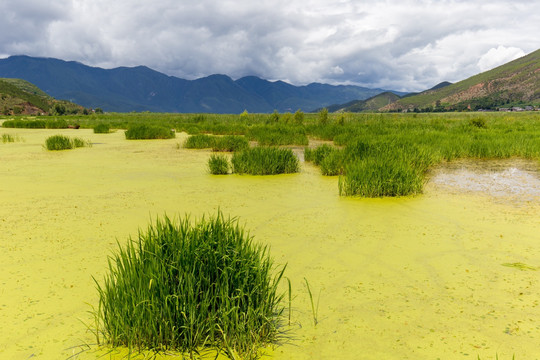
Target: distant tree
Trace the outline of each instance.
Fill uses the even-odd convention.
[[[17,115],[22,113],[23,112],[23,108],[20,106],[14,106],[13,111],[14,114]]]
[[[95,108],[94,111],[94,113],[99,114],[103,114],[103,110],[100,108]]]
[[[55,115],[62,115],[66,114],[66,107],[62,104],[57,103],[57,104],[54,105],[54,111]]]

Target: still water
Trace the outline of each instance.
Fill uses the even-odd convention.
[[[304,163],[300,174],[264,177],[208,175],[206,165],[210,151],[178,149],[186,135],[163,141],[126,141],[122,131],[110,134],[94,134],[89,130],[41,130],[1,129],[1,133],[16,134],[25,141],[0,145],[0,359],[93,359],[104,354],[95,347],[95,337],[85,327],[93,320],[88,311],[98,304],[93,276],[100,280],[107,271],[107,255],[157,216],[191,213],[195,218],[219,210],[239,218],[257,242],[268,244],[276,264],[287,264],[286,276],[291,280],[293,292],[291,323],[285,325],[286,339],[276,348],[266,350],[266,359],[475,359],[535,359],[540,358],[540,189],[537,162],[512,161],[504,164],[455,163],[433,170],[423,196],[377,199],[339,198],[336,177],[322,177],[316,167]],[[94,147],[50,153],[42,148],[46,137],[59,133],[91,140]],[[308,280],[318,306],[316,327],[304,278]]]

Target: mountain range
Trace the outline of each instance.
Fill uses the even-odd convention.
[[[239,113],[245,110],[255,113],[268,113],[276,110],[280,112],[295,111],[299,109],[309,111],[333,104],[345,103],[354,100],[365,99],[386,91],[382,89],[372,89],[350,85],[333,85],[314,83],[304,86],[295,86],[282,81],[269,81],[253,76],[249,76],[234,80],[225,75],[214,75],[194,80],[188,80],[166,75],[144,66],[107,69],[87,66],[78,62],[47,58],[39,58],[20,55],[0,60],[0,78],[18,78],[32,83],[54,98],[68,100],[88,108],[100,108],[106,111],[118,112],[142,111],[192,113]],[[393,92],[400,95],[405,93]]]

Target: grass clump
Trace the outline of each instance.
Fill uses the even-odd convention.
[[[94,126],[93,131],[95,133],[105,133],[105,134],[110,132],[110,127],[108,124],[104,123],[99,123]]]
[[[21,141],[21,139],[19,136],[15,135],[16,136],[9,134],[2,134],[1,139],[2,143],[11,143],[19,141]]]
[[[228,158],[224,155],[218,155],[212,154],[209,159],[208,164],[208,168],[210,173],[214,175],[227,175],[229,172],[230,166]]]
[[[45,148],[48,150],[54,151],[71,149],[81,147],[90,147],[91,143],[82,139],[78,138],[70,138],[66,136],[60,135],[55,135],[47,138],[45,142]]]
[[[240,152],[234,153],[231,160],[233,173],[241,174],[262,175],[269,175],[289,173],[294,173],[299,171],[299,163],[298,159],[294,154],[291,149],[287,149],[274,147],[253,147]]]
[[[214,146],[215,140],[216,137],[205,134],[196,134],[198,135],[193,135],[187,138],[184,144],[185,149],[186,148],[195,149],[200,149],[211,148]]]
[[[283,295],[278,294],[277,288],[286,267],[273,274],[275,268],[266,248],[254,243],[251,236],[245,232],[236,219],[227,218],[219,211],[217,216],[191,222],[189,216],[175,220],[165,217],[150,225],[145,232],[139,231],[138,239],[132,239],[109,260],[109,272],[101,285],[96,281],[99,298],[99,309],[94,313],[98,328],[95,332],[99,344],[102,340],[113,346],[126,346],[130,348],[180,351],[192,355],[205,348],[216,348],[234,359],[236,353],[247,359],[255,359],[261,346],[276,341],[278,334],[278,326],[284,310],[281,304]]]
[[[336,148],[326,144],[322,145],[312,149],[306,147],[304,151],[305,161],[311,162],[315,165],[320,166],[321,171],[322,175],[328,176],[332,176],[339,175],[343,173],[343,151]]]
[[[216,136],[212,149],[214,151],[231,152],[244,150],[249,147],[249,143],[247,139],[243,136],[233,135],[225,135],[227,136],[217,137]]]
[[[175,138],[175,132],[169,128],[160,125],[140,124],[131,124],[128,128],[125,133],[126,139],[130,140],[149,139],[166,139]]]

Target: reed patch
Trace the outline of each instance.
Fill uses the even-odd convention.
[[[53,151],[66,150],[81,147],[90,147],[93,145],[89,141],[79,138],[72,138],[62,135],[54,135],[47,138],[44,145],[47,150]]]
[[[262,175],[269,175],[293,173],[299,172],[299,163],[298,159],[294,154],[291,149],[272,147],[254,147],[233,154],[231,161],[232,165],[232,172],[239,174]]]
[[[166,216],[150,224],[146,231],[139,231],[137,239],[130,239],[126,246],[121,246],[109,261],[109,271],[102,282],[96,281],[100,304],[94,314],[97,326],[94,330],[98,343],[104,343],[114,346],[126,346],[131,349],[174,350],[192,355],[205,348],[214,348],[232,358],[237,354],[247,359],[257,359],[260,347],[275,342],[279,334],[278,328],[285,310],[281,303],[284,295],[277,290],[286,267],[275,268],[266,246],[258,245],[235,218],[227,218],[219,211],[216,216],[206,217],[192,222],[189,216],[171,219]]]

